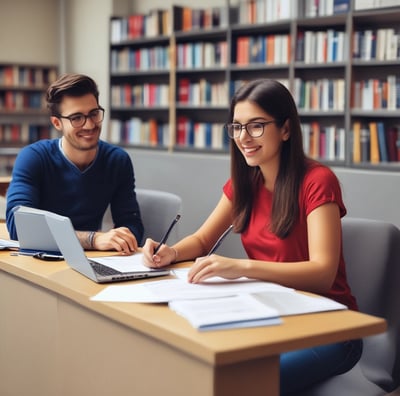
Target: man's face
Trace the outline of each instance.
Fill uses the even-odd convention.
[[[87,117],[83,125],[77,127],[72,125],[70,119],[64,118],[62,117],[76,118],[76,116],[87,116],[95,113],[99,106],[94,95],[92,94],[87,94],[80,97],[65,96],[60,105],[60,112],[61,118],[52,116],[51,120],[56,129],[62,132],[65,142],[72,149],[83,151],[89,151],[97,148],[98,143],[101,131],[101,122],[97,123],[90,117]]]

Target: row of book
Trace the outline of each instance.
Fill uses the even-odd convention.
[[[347,45],[346,32],[329,29],[325,31],[300,31],[297,36],[295,52],[296,61],[310,63],[345,62],[348,51]],[[286,64],[290,62],[291,50],[290,34],[268,34],[270,35],[246,36],[240,36],[236,38],[236,53],[235,60],[237,65],[248,65],[253,63],[278,64]],[[138,70],[151,70],[168,69],[170,65],[171,54],[169,46],[156,46],[135,49],[127,47],[111,50],[111,72],[118,72]],[[353,58],[365,60],[395,60],[400,58],[400,34],[389,28],[375,31],[371,30],[354,33],[353,48]],[[225,66],[228,60],[228,47],[226,41],[217,43],[193,42],[178,44],[178,67],[206,67],[218,65]]]
[[[296,61],[308,63],[342,62],[346,59],[347,50],[346,46],[347,40],[347,32],[339,31],[333,29],[329,29],[325,31],[302,31],[298,32],[295,51]]]
[[[177,97],[179,104],[219,106],[228,106],[228,96],[227,83],[225,82],[214,83],[202,78],[198,81],[192,81],[187,78],[180,78],[178,82]]]
[[[42,139],[49,139],[58,136],[57,131],[49,125],[40,125],[25,123],[20,124],[0,124],[0,143],[12,143],[25,145],[36,141]]]
[[[132,14],[126,17],[115,17],[111,19],[110,34],[111,35],[110,39],[111,43],[118,43],[144,37],[153,37],[167,35],[171,34],[172,31],[171,10],[152,9],[146,14]]]
[[[381,109],[392,110],[396,110],[400,109],[400,78],[395,75],[389,75],[384,79],[369,79],[358,81],[354,81],[352,84],[352,92],[351,107],[356,109],[369,110],[377,110]]]
[[[282,20],[294,18],[297,16],[297,1],[287,0],[243,0],[239,2],[238,15],[238,24],[252,24],[272,22]]]
[[[125,72],[139,70],[139,71],[158,70],[168,70],[170,67],[170,56],[171,52],[169,46],[156,46],[136,49],[134,48],[125,47],[121,49],[111,49],[111,63],[110,67],[112,72]]]
[[[351,4],[351,0],[305,0],[305,17],[318,17],[332,15],[336,14],[347,13],[350,9]]]
[[[28,92],[16,91],[7,91],[1,92],[0,90],[0,110],[9,110],[16,111],[30,109],[39,110],[45,108],[45,94],[41,92],[36,92],[32,91]]]
[[[128,145],[160,147],[168,147],[170,143],[170,129],[169,124],[160,121],[154,118],[150,118],[149,120],[143,120],[133,116],[131,119],[123,121],[118,119],[111,119],[110,124],[109,141],[112,143],[122,145]]]
[[[220,67],[227,66],[228,60],[227,41],[222,41],[220,42],[206,42],[184,43],[177,44],[177,68],[197,68]]]
[[[227,150],[229,145],[229,138],[225,132],[222,124],[216,123],[212,123],[196,122],[186,116],[178,116],[177,121],[177,126],[176,145],[185,148],[205,149],[212,150]]]
[[[309,123],[303,123],[302,125],[303,145],[305,153],[312,158],[331,161],[345,161],[345,129],[334,125],[322,125],[317,121]]]
[[[188,31],[201,29],[220,28],[228,27],[229,22],[228,8],[224,6],[216,6],[205,8],[194,8],[187,6],[178,6],[174,5],[173,9],[174,31]]]
[[[42,89],[45,85],[46,86],[52,82],[57,78],[57,74],[56,69],[52,68],[43,68],[29,67],[14,65],[8,66],[0,66],[0,86],[11,87],[25,87]]]
[[[400,129],[398,125],[385,125],[382,121],[374,122],[363,122],[358,121],[353,123],[353,146],[352,157],[353,163],[358,163],[363,162],[375,164],[385,162],[396,162],[400,161]]]
[[[299,109],[304,110],[338,111],[344,111],[345,101],[345,79],[327,79],[309,80],[305,81],[296,77],[294,86],[293,95],[296,103]]]
[[[353,35],[353,58],[363,60],[371,60],[388,61],[400,59],[400,30],[392,28],[381,28],[375,30],[369,29],[361,31],[355,31]]]
[[[148,120],[144,120],[134,117],[125,121],[114,119],[110,120],[110,127],[109,142],[116,144],[121,144],[150,147],[168,147],[170,144],[170,129],[169,125],[153,118]],[[196,122],[185,116],[178,116],[177,121],[177,128],[175,140],[177,147],[186,148],[223,150],[227,150],[229,143],[229,138],[225,132],[222,124],[216,123],[208,123]]]
[[[173,31],[190,31],[198,29],[222,28],[237,24],[259,24],[295,18],[299,15],[298,2],[294,0],[242,0],[236,5],[231,7],[217,6],[204,8],[174,5],[171,9],[154,9],[145,14],[133,14],[126,17],[115,17],[111,18],[110,35],[110,40],[113,45],[140,38],[170,35]],[[304,0],[304,16],[308,18],[319,17],[346,13],[350,11],[351,5],[351,0]],[[354,10],[373,8],[381,8],[399,5],[398,0],[355,0]]]
[[[149,106],[168,107],[169,103],[169,85],[165,84],[145,83],[146,84],[134,85],[130,84],[114,85],[111,86],[111,100],[113,108],[114,107]]]
[[[272,65],[275,64],[288,64],[290,60],[291,46],[290,34],[274,34],[272,35],[244,36],[237,37],[236,42],[236,64],[240,66],[245,66],[254,63],[260,63]]]

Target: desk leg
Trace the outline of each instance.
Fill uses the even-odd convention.
[[[279,356],[271,356],[271,357],[239,363],[233,365],[221,366],[216,369],[215,384],[215,396],[279,396]]]

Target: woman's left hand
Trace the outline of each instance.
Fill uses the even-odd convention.
[[[212,254],[213,255],[197,258],[191,268],[188,275],[188,281],[191,283],[199,283],[209,278],[216,276],[222,277],[228,279],[235,279],[243,276],[243,267],[240,259],[234,259]]]

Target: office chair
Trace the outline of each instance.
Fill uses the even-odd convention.
[[[346,263],[348,281],[356,298],[361,312],[385,318],[387,322],[387,332],[364,338],[364,349],[361,359],[348,373],[331,378],[298,396],[336,396],[340,395],[363,396],[381,396],[393,391],[400,383],[400,312],[399,308],[400,294],[400,230],[392,224],[380,221],[357,218],[344,218],[342,222],[344,255]]]
[[[169,192],[157,190],[136,188],[136,192],[137,198],[140,208],[144,229],[143,244],[148,237],[150,237],[156,241],[160,241],[173,220],[182,208],[182,200],[180,196]],[[102,226],[102,230],[106,230],[113,227],[110,208],[108,208],[104,216]],[[172,231],[168,239],[168,243],[172,244],[178,240],[179,236],[179,222]]]

